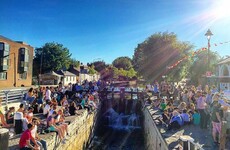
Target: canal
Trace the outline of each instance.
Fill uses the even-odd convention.
[[[143,121],[142,107],[141,102],[137,97],[136,93],[130,97],[130,94],[123,93],[125,94],[120,94],[108,95],[101,103],[100,113],[97,119],[97,124],[94,131],[94,135],[91,143],[88,149],[93,150],[144,150],[145,148]]]

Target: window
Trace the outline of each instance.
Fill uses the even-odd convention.
[[[20,66],[19,64],[20,68],[20,72],[22,73],[28,71],[29,63],[29,50],[26,48],[20,48],[19,53],[19,62]]]
[[[1,42],[0,45],[0,51],[3,51],[4,49],[4,43]]]
[[[19,78],[22,79],[27,79],[27,72],[22,72],[24,73],[19,74]]]
[[[68,83],[68,78],[69,78],[67,75],[66,80]]]
[[[7,70],[9,65],[9,52],[10,48],[9,44],[1,42],[0,43],[0,71],[3,72]]]
[[[229,74],[228,67],[226,66],[224,66],[223,71],[223,76],[229,76]]]
[[[0,72],[0,80],[6,80],[7,78],[7,72]]]

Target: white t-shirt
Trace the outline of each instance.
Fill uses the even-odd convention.
[[[51,91],[50,90],[46,90],[46,92],[45,97],[47,101],[47,99],[51,100]]]
[[[31,130],[31,135],[34,139],[35,138],[37,130],[37,125],[35,125],[33,130]]]
[[[47,104],[44,108],[43,111],[43,115],[49,114],[48,113],[50,109],[50,105]]]
[[[23,119],[23,113],[21,112],[16,112],[14,115],[14,120],[19,120]]]

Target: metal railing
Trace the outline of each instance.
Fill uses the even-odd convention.
[[[0,98],[2,98],[2,106],[8,106],[9,103],[13,103],[20,102],[23,100],[25,92],[26,94],[28,90],[27,88],[20,88],[18,89],[14,89],[0,90]]]

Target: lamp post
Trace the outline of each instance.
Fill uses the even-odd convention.
[[[43,53],[43,49],[42,49],[38,51],[38,54],[41,55],[40,58],[41,56],[40,60],[40,64],[39,73],[39,82],[38,80],[39,87],[41,85],[41,81],[42,67]]]
[[[207,65],[208,63],[207,70],[208,71],[210,71],[210,57],[209,59],[210,55],[209,57],[210,49],[210,40],[212,35],[213,35],[210,29],[208,29],[205,35],[207,37],[208,43],[208,56],[207,57],[208,61]]]

